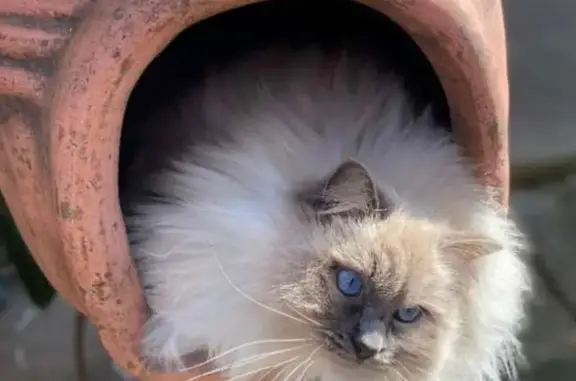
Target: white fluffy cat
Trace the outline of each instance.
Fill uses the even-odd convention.
[[[447,133],[435,127],[428,113],[415,117],[400,83],[368,60],[313,51],[264,52],[213,75],[181,103],[182,113],[174,122],[190,135],[190,148],[154,177],[149,187],[160,196],[137,204],[137,214],[129,218],[133,248],[152,315],[145,345],[147,357],[177,365],[189,354],[207,349],[213,358],[207,365],[233,380],[268,379],[295,381],[319,378],[324,381],[498,381],[502,372],[513,373],[520,348],[516,336],[524,317],[523,304],[529,289],[529,279],[521,255],[524,250],[522,237],[488,190],[479,185]],[[211,138],[197,144],[191,140],[198,127],[212,132]]]

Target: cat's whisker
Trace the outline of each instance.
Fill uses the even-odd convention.
[[[255,381],[264,381],[267,376],[271,374],[270,373],[281,366],[282,365],[276,365],[271,369],[266,372],[260,377]],[[277,381],[280,377],[288,368],[286,366],[278,371],[270,381]]]
[[[201,378],[211,375],[219,373],[227,370],[236,368],[236,367],[245,365],[247,364],[233,365],[235,364],[221,367],[207,371],[192,377],[185,381],[194,381]],[[266,370],[275,366],[290,362],[296,360],[299,356],[297,356],[278,364],[274,365],[266,366],[253,371],[248,372],[239,376],[244,376]],[[240,378],[237,375],[236,378]],[[232,381],[230,379],[226,381]]]
[[[277,381],[280,377],[287,369],[287,367],[283,367],[285,368],[280,369],[276,374],[270,381]]]
[[[266,379],[270,374],[271,373],[278,367],[276,365],[265,372],[259,377],[254,381],[262,381]]]
[[[166,251],[160,254],[152,252],[148,250],[141,248],[137,249],[149,256],[158,257],[158,256],[162,256],[164,257],[173,254],[173,252],[184,247],[189,244],[195,241],[193,240],[186,240],[174,245],[171,247]]]
[[[416,364],[411,364],[411,368],[416,370],[421,373],[425,373],[427,371],[421,367],[414,365]],[[404,364],[400,364],[402,368],[404,368],[408,374],[410,372],[406,366]]]
[[[287,343],[291,343],[304,342],[311,341],[308,339],[279,339],[277,340],[272,339],[268,340],[261,340],[245,343],[227,350],[215,356],[212,356],[206,360],[201,363],[194,365],[182,370],[187,371],[193,370],[208,364],[229,354],[244,348],[260,344],[268,344]],[[289,351],[304,347],[305,345],[294,347],[275,352],[282,353],[284,351],[288,352]]]
[[[316,361],[309,361],[308,364],[298,376],[295,381],[302,381],[306,375],[307,372],[310,368],[315,362]]]
[[[393,368],[390,368],[390,370],[391,370],[403,381],[407,381],[407,379],[397,370]]]
[[[401,381],[407,381],[405,377],[396,369],[392,368],[388,368],[391,370],[399,377],[403,380]],[[399,365],[407,371],[409,370],[403,364],[399,362],[394,362],[398,365]]]
[[[263,371],[270,370],[272,370],[276,367],[273,365],[269,365],[264,367],[263,367],[240,374],[227,379],[227,381],[231,381],[245,378],[246,377],[255,374],[257,374]]]
[[[304,345],[276,351],[250,356],[235,363],[235,364],[239,365],[243,365],[245,364],[254,362],[263,359],[276,355],[285,353],[304,348],[305,347],[310,345],[312,344],[306,344],[308,345]]]
[[[308,322],[306,321],[290,315],[268,306],[256,300],[245,293],[238,287],[234,283],[230,278],[225,271],[221,262],[215,252],[213,252],[215,259],[222,274],[226,280],[230,285],[232,287],[242,296],[248,300],[265,309],[270,312],[275,313],[302,324],[308,324]]]
[[[306,359],[304,359],[304,360],[294,367],[286,377],[284,377],[284,381],[289,381],[291,376],[302,366],[306,364],[308,360]]]
[[[299,356],[295,356],[295,357],[277,364],[273,365],[266,366],[261,368],[243,373],[244,374],[237,375],[227,379],[227,381],[233,381],[254,374],[256,374],[262,371],[270,369],[273,369],[280,366],[288,364],[291,362],[295,361]],[[186,380],[189,381],[193,381],[191,380]]]
[[[290,381],[290,378],[300,367],[305,366],[310,362],[312,358],[322,347],[323,346],[318,346],[317,348],[310,353],[310,355],[294,368],[284,379],[284,381]],[[295,379],[298,380],[298,379],[299,378]]]
[[[288,304],[286,304],[286,306],[301,317],[313,324],[320,327],[323,325],[321,323],[307,316],[299,311]]]

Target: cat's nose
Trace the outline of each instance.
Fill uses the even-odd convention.
[[[368,345],[358,336],[353,336],[351,339],[352,344],[356,357],[360,361],[364,361],[368,359],[372,358],[379,353],[379,350]]]

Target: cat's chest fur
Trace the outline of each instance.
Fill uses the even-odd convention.
[[[171,165],[161,168],[148,185],[162,200],[145,199],[133,208],[137,213],[128,219],[135,257],[152,312],[147,348],[149,356],[174,362],[191,352],[208,348],[215,357],[212,366],[242,380],[285,372],[286,381],[319,378],[328,381],[360,380],[413,381],[499,380],[500,369],[513,363],[517,353],[516,333],[522,314],[522,301],[529,284],[520,257],[521,241],[514,227],[475,179],[446,132],[432,128],[433,120],[426,114],[415,116],[398,81],[377,70],[372,64],[352,57],[328,56],[313,51],[302,53],[264,54],[214,76],[182,102],[180,115],[164,122],[180,124],[183,145]],[[499,250],[460,266],[447,256],[448,249],[483,251],[483,238]],[[428,313],[416,324],[398,323],[398,310],[405,316],[414,306]],[[354,280],[361,282],[361,298],[352,300],[341,287],[356,287]],[[376,337],[370,349],[357,343],[362,337]],[[192,143],[197,126],[211,132]]]

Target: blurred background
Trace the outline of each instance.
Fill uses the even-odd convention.
[[[541,0],[504,1],[508,33],[511,107],[512,208],[533,240],[537,256],[534,267],[537,283],[537,295],[531,306],[532,324],[523,336],[530,365],[519,378],[523,381],[572,381],[576,372],[576,278],[573,274],[576,266],[576,124],[576,49],[570,48],[576,40],[576,1],[548,0],[545,7]],[[22,248],[10,233],[13,228],[5,217],[0,228],[0,379],[7,381],[77,380],[79,355],[84,359],[84,372],[89,376],[83,381],[100,380],[112,381],[121,379],[102,350],[91,326],[82,327],[67,303],[53,295],[34,265],[23,259]],[[28,279],[28,289],[22,284],[21,275]],[[6,210],[0,210],[0,214],[6,216]],[[14,261],[20,261],[16,270]]]

